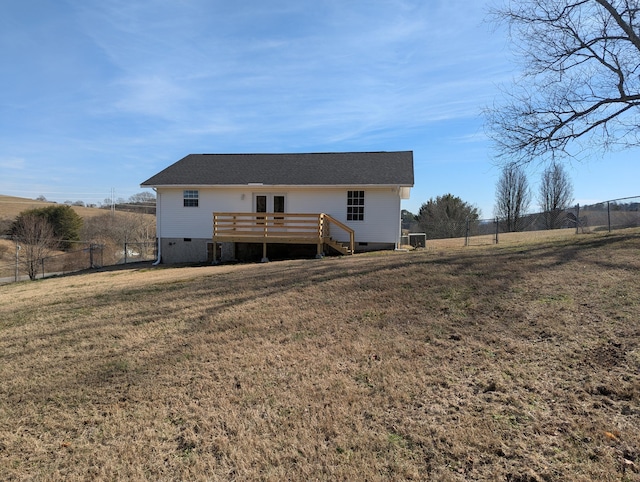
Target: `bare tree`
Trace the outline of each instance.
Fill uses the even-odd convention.
[[[144,192],[137,193],[129,197],[129,203],[156,203],[156,198],[154,194],[146,191]]]
[[[623,147],[637,146],[640,142],[638,108],[640,104],[640,0],[512,0],[493,12],[495,19],[508,25],[513,43],[524,63],[524,77],[508,91],[504,102],[487,110],[487,126],[500,154],[508,159],[526,162],[542,158],[553,159],[567,155],[578,156],[581,149]]]
[[[504,166],[496,188],[496,197],[495,214],[504,224],[506,230],[510,232],[521,231],[523,228],[523,217],[529,208],[531,197],[531,193],[526,175],[522,167],[514,163],[510,163]]]
[[[95,242],[102,243],[111,241],[117,244],[122,244],[126,242],[139,243],[153,242],[155,239],[155,218],[148,215],[122,212],[118,212],[116,217],[106,214],[88,219],[83,228],[83,238]]]
[[[53,226],[43,216],[39,216],[35,214],[27,214],[19,217],[14,225],[14,238],[21,248],[20,252],[20,256],[29,276],[31,280],[35,280],[41,260],[49,255],[52,250],[57,246],[57,242],[55,238]]]
[[[545,224],[548,229],[558,229],[562,224],[564,210],[568,207],[573,200],[573,187],[565,171],[561,165],[554,162],[545,169],[542,175],[539,193],[539,199],[540,207],[545,216]]]

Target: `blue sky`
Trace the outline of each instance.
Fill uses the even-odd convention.
[[[100,203],[115,190],[115,196],[125,198],[142,190],[138,184],[189,153],[385,151],[414,150],[415,186],[403,207],[415,213],[429,199],[449,192],[480,208],[484,217],[492,217],[498,170],[483,125],[482,109],[496,100],[500,88],[519,74],[505,33],[485,21],[489,0],[237,0],[23,0],[2,2],[0,14],[0,194]],[[581,204],[640,194],[636,151],[626,151],[568,166],[576,201]],[[540,175],[540,166],[530,167],[530,183],[535,186]]]

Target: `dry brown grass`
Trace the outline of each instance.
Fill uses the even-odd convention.
[[[0,193],[0,221],[2,219],[11,221],[23,211],[31,209],[47,207],[47,206],[56,205],[56,203],[39,201],[26,198],[2,195]],[[90,208],[79,206],[71,206],[78,215],[84,218],[88,218],[104,214],[106,210],[95,208]]]
[[[574,239],[576,235],[576,228],[561,229],[534,231],[500,233],[498,237],[498,244],[505,245],[526,245],[533,242],[562,241]],[[465,238],[449,238],[441,239],[427,240],[427,248],[437,249],[448,248],[456,248],[465,246]],[[473,236],[469,237],[469,246],[482,246],[495,244],[495,235],[489,235]]]
[[[640,480],[640,351],[639,302],[640,232],[632,231],[513,246],[472,247],[441,252],[436,249],[255,265],[110,271],[0,287],[0,477],[5,480],[461,480],[543,481]]]

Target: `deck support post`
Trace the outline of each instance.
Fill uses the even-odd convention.
[[[263,256],[261,260],[262,263],[266,263],[270,261],[269,260],[267,256],[267,242],[263,243]]]
[[[323,252],[323,245],[322,243],[318,243],[317,246],[317,250],[316,259],[320,259],[323,258],[324,253]]]

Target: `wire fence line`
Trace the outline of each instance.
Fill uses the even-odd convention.
[[[435,239],[457,239],[465,246],[500,243],[502,235],[516,232],[521,233],[521,239],[537,236],[539,232],[562,230],[578,234],[640,227],[640,196],[615,199],[582,206],[578,205],[566,209],[549,212],[542,212],[523,215],[515,222],[500,218],[469,220],[446,220],[421,226],[417,225],[412,226],[410,232],[403,235],[403,244],[415,246],[424,246],[419,242],[415,243],[417,232],[423,233],[426,244]]]
[[[32,260],[36,279],[38,279],[80,271],[87,269],[116,265],[155,260],[157,247],[156,242],[139,242],[131,243],[127,242],[121,245],[111,244],[81,243],[81,247],[67,251],[58,253],[33,260],[26,259],[19,248],[20,244],[15,244],[15,258],[12,262],[0,265],[0,284],[30,279],[28,265]]]
[[[640,227],[640,196],[635,196],[610,200],[583,206],[577,205],[571,208],[550,212],[535,213],[522,216],[515,225],[511,223],[512,229],[508,229],[509,223],[500,218],[458,221],[444,221],[437,225],[428,225],[422,229],[416,226],[403,235],[402,244],[423,248],[435,239],[451,239],[453,243],[462,243],[466,246],[500,243],[505,236],[518,231],[525,239],[534,237],[536,232],[549,231],[570,231],[576,234],[629,228]],[[87,269],[146,261],[156,260],[157,254],[157,244],[153,242],[126,242],[122,244],[103,244],[78,242],[78,248],[33,260],[37,269],[35,275],[37,279],[55,275],[66,274]],[[20,254],[19,244],[15,244],[15,258],[8,262],[13,256],[5,250],[4,257],[0,256],[5,262],[0,265],[0,284],[29,279],[28,260]]]

